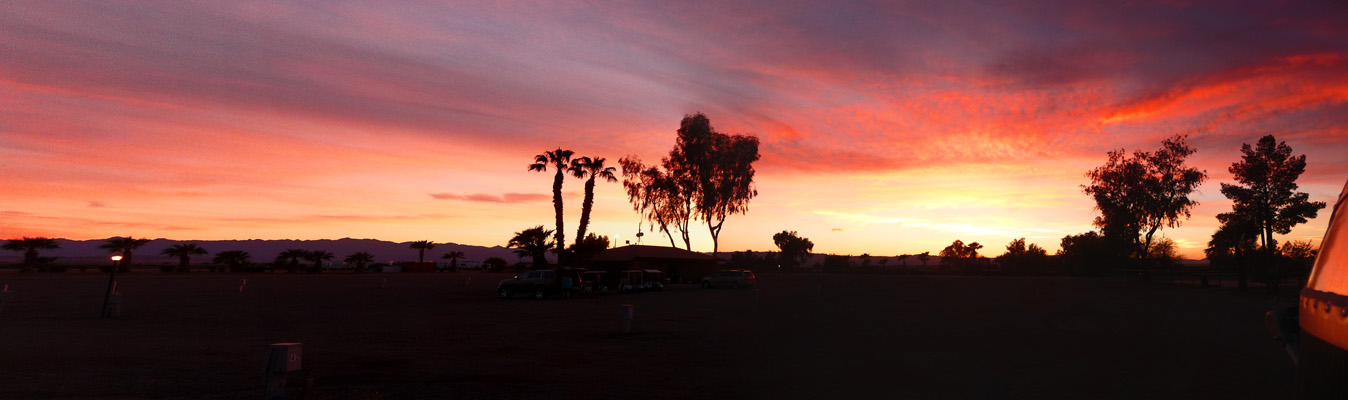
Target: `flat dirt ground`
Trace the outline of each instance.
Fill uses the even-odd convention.
[[[1108,278],[759,274],[759,291],[673,287],[663,292],[546,301],[495,299],[495,283],[511,275],[476,272],[412,274],[168,274],[146,271],[118,276],[124,299],[121,318],[97,319],[107,277],[94,272],[47,275],[0,273],[16,296],[0,316],[0,398],[260,398],[268,343],[302,341],[306,373],[315,380],[311,398],[579,399],[748,398],[798,399],[999,398],[1079,399],[1234,398],[1264,399],[1293,397],[1294,367],[1263,330],[1262,312],[1293,304],[1258,294]],[[632,334],[621,336],[618,309],[622,303],[636,306]]]

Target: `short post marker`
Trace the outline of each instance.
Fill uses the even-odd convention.
[[[632,320],[634,317],[634,306],[630,304],[624,304],[619,306],[619,315],[622,325],[622,334],[626,335],[630,333]]]

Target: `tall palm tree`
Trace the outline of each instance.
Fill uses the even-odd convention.
[[[180,262],[176,272],[189,272],[190,258],[195,255],[207,255],[208,251],[194,243],[182,243],[175,244],[163,250],[162,254],[166,256],[175,257],[179,258]]]
[[[314,250],[306,253],[303,257],[304,259],[313,263],[313,265],[308,272],[322,272],[323,262],[331,260],[334,258],[334,254],[324,250]]]
[[[354,271],[357,273],[361,273],[365,272],[366,265],[370,264],[374,262],[374,257],[371,253],[365,252],[358,252],[347,256],[344,260],[344,262],[354,265]]]
[[[245,251],[239,250],[232,250],[228,251],[224,251],[216,254],[212,261],[213,264],[219,264],[228,265],[230,272],[242,272],[242,266],[249,263],[251,255]]]
[[[457,270],[457,261],[466,255],[461,251],[452,251],[445,254],[442,258],[451,260],[450,261],[449,271],[453,272]]]
[[[582,206],[582,212],[577,235],[575,240],[577,245],[585,238],[593,204],[596,178],[600,178],[610,182],[618,182],[615,175],[616,167],[605,167],[605,158],[598,158],[582,157],[572,162],[568,171],[578,178],[588,178],[585,184],[584,200]]]
[[[419,250],[419,264],[424,262],[425,251],[434,249],[435,245],[432,241],[426,240],[416,241],[410,244],[410,248]]]
[[[533,268],[541,268],[547,266],[546,252],[554,244],[547,242],[548,238],[553,232],[546,229],[541,225],[535,227],[516,232],[514,237],[508,242],[507,247],[518,249],[514,252],[521,257],[531,257],[533,261]]]
[[[293,273],[298,272],[300,267],[299,260],[307,258],[309,251],[301,249],[287,249],[277,255],[273,263],[273,270],[278,267],[284,267],[288,272]]]
[[[127,237],[116,237],[108,239],[100,248],[106,249],[113,253],[121,253],[122,259],[119,263],[118,272],[129,272],[132,264],[132,257],[133,251],[152,241],[144,238],[138,239],[129,236]]]
[[[528,167],[530,171],[546,171],[549,165],[553,166],[555,173],[553,188],[553,202],[555,213],[555,246],[559,256],[563,253],[565,245],[564,236],[563,203],[561,193],[564,177],[564,173],[569,167],[570,160],[574,152],[569,150],[558,149],[534,156],[536,161]]]
[[[57,249],[61,246],[54,239],[43,237],[24,237],[21,239],[10,239],[1,247],[6,250],[22,252],[24,257],[22,271],[27,272],[33,271],[39,263],[39,250],[46,250]]]

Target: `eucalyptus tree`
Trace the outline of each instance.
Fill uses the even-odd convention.
[[[1157,231],[1164,227],[1176,228],[1191,215],[1191,210],[1199,203],[1187,197],[1207,179],[1206,172],[1186,165],[1186,158],[1197,151],[1185,143],[1185,135],[1176,135],[1162,141],[1162,147],[1154,152],[1135,151],[1130,158],[1122,149],[1109,152],[1106,164],[1086,173],[1092,183],[1083,187],[1084,192],[1095,200],[1099,215],[1094,222],[1108,239],[1130,245],[1129,253],[1146,260]]]

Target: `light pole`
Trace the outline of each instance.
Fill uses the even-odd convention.
[[[108,285],[105,293],[105,297],[100,317],[106,317],[108,313],[108,305],[110,297],[115,286],[115,277],[119,268],[119,264],[123,257],[121,254],[111,255],[111,259],[113,264]]]

